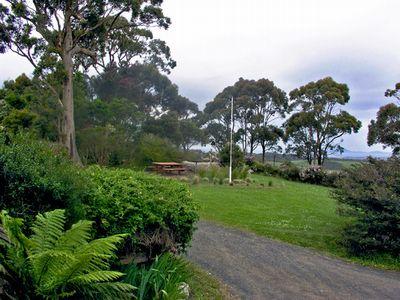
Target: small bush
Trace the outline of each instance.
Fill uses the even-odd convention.
[[[251,169],[254,173],[261,174],[265,173],[265,165],[257,161],[254,161],[250,164],[252,165],[249,165]]]
[[[10,138],[3,135],[0,138],[0,209],[7,209],[10,215],[17,217],[24,218],[28,227],[31,224],[36,214],[59,208],[66,209],[68,220],[71,223],[78,220],[83,217],[84,213],[83,206],[81,202],[90,197],[90,191],[89,184],[82,172],[82,170],[72,163],[60,147],[43,141],[32,140],[29,135],[20,135]]]
[[[277,167],[267,163],[264,166],[264,173],[271,176],[279,176],[280,174],[280,169]]]
[[[324,181],[327,175],[326,171],[320,166],[311,166],[301,171],[300,176],[300,180],[303,182],[313,184],[317,184],[321,185]]]
[[[96,188],[93,199],[85,204],[87,212],[87,216],[95,221],[96,229],[100,235],[106,235],[122,233],[126,233],[130,235],[132,242],[125,245],[125,252],[142,253],[151,258],[167,251],[177,252],[184,250],[191,238],[194,228],[194,224],[198,217],[195,205],[187,185],[174,180],[146,174],[142,172],[137,172],[126,169],[108,169],[97,167],[89,167],[85,173]]]
[[[196,175],[194,176],[193,176],[192,180],[192,184],[195,185],[199,184],[200,182],[200,177]]]
[[[340,179],[342,175],[342,172],[335,171],[326,172],[326,173],[321,184],[328,187],[337,187],[337,183]]]
[[[201,178],[201,181],[204,183],[209,184],[210,182],[209,178],[208,177],[205,177]]]
[[[289,161],[285,161],[287,162],[282,163],[279,168],[279,172],[280,176],[288,180],[296,181],[300,180],[300,170],[296,165]]]
[[[268,186],[271,187],[273,186],[273,182],[272,181],[268,181]]]
[[[238,145],[233,145],[233,158],[232,167],[235,169],[239,167],[242,167],[244,163],[244,154]],[[220,162],[222,166],[229,166],[230,156],[230,146],[228,143],[220,152],[219,154]]]
[[[341,211],[352,216],[356,219],[354,223],[350,224],[344,231],[344,242],[351,253],[359,255],[367,254],[369,252],[387,252],[397,256],[400,252],[400,180],[400,158],[392,158],[386,161],[383,161],[370,159],[368,163],[353,166],[349,169],[345,170],[338,182],[338,188],[333,192],[336,199],[342,204]]]
[[[232,174],[232,178],[234,179],[238,179],[245,180],[248,176],[249,172],[249,168],[246,166],[244,166],[240,168],[233,169]]]

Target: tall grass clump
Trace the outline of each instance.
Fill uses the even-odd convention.
[[[153,299],[169,299],[173,300],[186,299],[188,295],[186,293],[185,288],[191,276],[188,270],[188,264],[181,258],[169,254],[165,254],[157,258],[150,266],[140,266],[133,264],[127,267],[126,272],[125,282],[137,287],[135,294],[136,299],[142,300]]]

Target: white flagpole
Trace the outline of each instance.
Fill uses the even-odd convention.
[[[233,108],[234,100],[232,96],[231,101],[231,124],[230,141],[230,157],[229,174],[229,182],[231,185],[232,181],[232,169],[233,151],[233,127],[234,123],[233,116]]]

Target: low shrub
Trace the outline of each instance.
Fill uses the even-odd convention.
[[[344,232],[344,243],[352,254],[362,255],[371,252],[383,252],[390,253],[396,256],[400,253],[400,180],[400,158],[392,158],[386,161],[370,159],[367,163],[356,165],[344,171],[337,183],[338,188],[334,190],[333,194],[342,206],[340,211],[354,217],[356,221],[348,225]]]
[[[234,146],[233,144],[233,160],[232,165],[234,169],[238,168],[243,166],[245,158],[243,152],[239,146],[235,144]],[[221,165],[224,166],[229,166],[230,158],[230,146],[228,143],[219,153],[219,157]]]
[[[337,187],[337,184],[340,179],[342,175],[342,172],[340,171],[328,171],[330,172],[326,172],[321,184],[328,187]]]
[[[300,180],[303,182],[313,184],[317,184],[321,185],[324,181],[327,175],[326,171],[320,166],[310,166],[310,167],[303,169],[300,173]]]
[[[215,185],[219,184],[220,180],[219,178],[215,177],[213,179],[213,184]]]
[[[124,246],[127,253],[145,254],[149,259],[167,251],[176,252],[184,250],[191,238],[194,228],[194,224],[198,218],[196,208],[187,185],[174,180],[125,169],[108,169],[97,167],[89,167],[85,173],[95,187],[94,196],[85,204],[87,216],[95,221],[95,226],[98,234],[103,235],[126,233],[130,235],[131,241]]]
[[[200,177],[196,175],[194,176],[193,177],[191,182],[194,186],[195,185],[199,184],[201,179],[200,178]]]
[[[233,170],[232,178],[233,177],[235,179],[239,179],[244,180],[248,177],[250,169],[249,167],[245,166],[241,167],[243,168],[238,168]]]
[[[80,219],[84,216],[83,206],[81,202],[90,197],[90,189],[81,169],[73,164],[61,148],[49,142],[34,140],[25,134],[11,137],[0,135],[0,209],[7,209],[11,216],[24,218],[27,226],[31,224],[36,214],[59,208],[65,208],[68,220],[71,223]]]
[[[280,169],[277,167],[267,163],[264,166],[264,173],[271,176],[279,176],[280,174]]]
[[[169,254],[165,254],[156,259],[150,266],[140,266],[133,264],[126,269],[126,275],[125,282],[137,287],[135,294],[135,299],[143,300],[150,299],[188,299],[187,291],[185,291],[185,286],[192,275],[189,274],[187,263],[181,258]]]
[[[209,182],[213,182],[214,178],[218,178],[222,183],[223,179],[227,177],[229,173],[229,171],[228,167],[211,166],[209,167],[198,168],[197,174],[201,179],[201,181],[206,182],[205,178],[209,178],[208,179]],[[249,173],[249,168],[246,166],[242,166],[232,170],[232,178],[235,179],[243,179],[243,180],[247,178]]]
[[[279,167],[279,175],[287,180],[298,181],[300,180],[300,174],[301,170],[296,165],[289,161],[284,161]]]
[[[253,172],[257,174],[261,174],[265,173],[265,165],[257,161],[252,161],[252,163],[248,165]]]
[[[208,177],[205,177],[201,178],[201,181],[204,183],[209,184],[210,182],[209,178]]]

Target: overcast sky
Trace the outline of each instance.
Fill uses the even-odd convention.
[[[374,118],[378,108],[389,101],[384,95],[385,90],[400,81],[400,39],[398,39],[400,0],[394,0],[245,0],[165,0],[164,11],[172,20],[173,24],[168,31],[156,34],[167,42],[178,65],[171,74],[171,80],[178,84],[183,95],[198,103],[201,108],[226,86],[231,85],[240,77],[251,79],[267,78],[273,80],[277,86],[288,92],[296,87],[327,76],[332,76],[335,80],[349,85],[351,94],[348,110],[363,122],[363,128],[359,134],[344,138],[344,147],[351,150],[382,150],[380,146],[369,148],[366,144],[367,127],[370,119]],[[25,61],[11,54],[0,55],[0,81],[14,77],[23,72],[30,72],[31,68]]]

